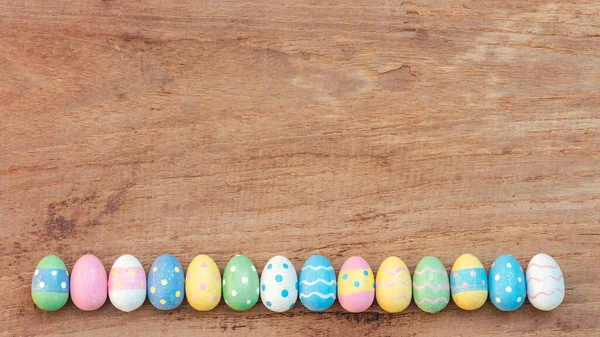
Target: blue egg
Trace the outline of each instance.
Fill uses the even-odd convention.
[[[182,267],[178,260],[173,256],[169,254],[165,254],[158,257],[153,264],[148,273],[147,291],[150,302],[157,308],[163,310],[171,310],[176,308],[182,303],[185,293],[184,276],[184,272]]]
[[[526,282],[524,273],[519,263],[513,256],[505,254],[498,257],[495,261],[490,270],[488,283],[489,287],[490,300],[497,308],[503,311],[512,311],[518,309],[523,303],[526,297]]]
[[[336,277],[334,269],[328,259],[320,255],[313,255],[306,261],[301,270],[299,280],[299,295],[301,303],[310,310],[315,311],[323,311],[330,307],[335,301],[337,290]]]

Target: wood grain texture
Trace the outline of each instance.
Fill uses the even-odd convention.
[[[597,284],[600,273],[600,2],[592,0],[552,1],[526,0],[504,1],[272,1],[12,1],[0,0],[0,285],[0,336],[126,335],[131,336],[205,335],[284,336],[436,335],[445,336],[599,335],[600,289]],[[423,255],[437,255],[448,268],[461,253],[474,253],[488,269],[498,255],[511,252],[525,267],[532,256],[541,251],[554,256],[564,271],[567,289],[565,301],[557,310],[544,314],[527,303],[516,312],[502,314],[489,303],[476,312],[463,312],[452,304],[436,316],[421,312],[414,304],[401,314],[387,315],[376,306],[361,314],[346,314],[337,303],[325,313],[311,313],[298,304],[285,314],[272,313],[260,305],[245,313],[234,312],[221,303],[216,310],[199,314],[185,302],[177,311],[160,312],[147,303],[134,313],[120,313],[109,302],[96,312],[81,312],[70,302],[59,312],[45,313],[35,308],[29,293],[34,266],[45,254],[58,253],[70,269],[81,255],[90,252],[98,256],[108,270],[117,257],[128,252],[138,257],[147,269],[159,254],[176,254],[185,267],[199,253],[210,254],[222,269],[233,254],[244,252],[261,268],[272,255],[286,255],[297,268],[314,252],[328,256],[337,270],[352,255],[362,255],[375,270],[387,255],[399,255],[412,271]]]

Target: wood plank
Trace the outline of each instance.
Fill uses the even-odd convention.
[[[5,293],[0,298],[0,336],[122,335],[143,336],[201,333],[211,335],[396,335],[549,336],[598,334],[600,237],[600,7],[597,1],[455,1],[447,0],[389,1],[122,1],[0,1],[0,206],[0,282]],[[185,302],[177,311],[160,312],[147,303],[134,313],[120,313],[109,302],[96,312],[81,312],[71,302],[55,314],[37,310],[30,297],[30,280],[36,264],[45,254],[57,253],[70,268],[81,255],[90,252],[98,256],[108,270],[118,256],[127,253],[137,256],[147,269],[159,254],[174,253],[185,267],[197,253],[210,254],[221,269],[236,252],[248,255],[260,269],[274,255],[286,255],[298,269],[315,252],[329,257],[337,271],[349,256],[362,255],[374,269],[389,255],[399,255],[412,270],[424,255],[437,255],[448,268],[461,253],[474,253],[488,269],[499,254],[510,253],[525,267],[532,256],[543,251],[557,259],[565,275],[568,295],[556,311],[542,313],[527,303],[516,312],[502,313],[488,303],[476,312],[464,312],[452,304],[436,316],[423,313],[412,303],[404,313],[388,315],[375,305],[363,314],[348,314],[337,303],[325,313],[312,313],[298,304],[285,314],[271,313],[261,305],[239,314],[221,303],[216,310],[199,314]]]

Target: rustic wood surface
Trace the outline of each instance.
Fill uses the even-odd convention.
[[[251,336],[328,336],[423,335],[520,336],[600,335],[600,271],[600,1],[439,1],[153,1],[0,1],[0,329],[1,336],[113,336],[236,335]],[[174,253],[185,267],[196,254],[207,253],[223,268],[231,256],[242,251],[261,268],[272,255],[286,255],[297,268],[314,252],[328,256],[337,270],[352,255],[362,255],[375,270],[386,256],[399,255],[412,271],[422,256],[437,255],[448,268],[461,253],[475,253],[488,269],[498,255],[511,252],[525,267],[532,256],[543,251],[555,257],[566,275],[566,301],[555,312],[540,312],[527,303],[516,312],[502,313],[489,302],[477,312],[460,311],[453,303],[437,315],[424,314],[413,303],[404,313],[388,315],[375,305],[363,314],[346,314],[337,303],[325,313],[311,313],[299,304],[285,314],[272,313],[260,304],[246,313],[233,312],[222,302],[215,311],[200,314],[185,303],[172,313],[155,310],[148,302],[133,313],[120,313],[108,302],[97,312],[81,312],[70,302],[58,312],[45,313],[35,307],[30,296],[30,281],[37,262],[50,252],[60,255],[70,269],[81,255],[90,252],[100,257],[108,271],[117,257],[128,252],[138,257],[147,270],[158,254]]]

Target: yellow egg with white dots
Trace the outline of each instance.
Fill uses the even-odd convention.
[[[221,298],[221,275],[219,269],[214,261],[207,255],[198,255],[193,259],[188,267],[185,286],[186,290],[186,299],[194,309],[201,311],[207,311],[212,309],[217,306]]]

